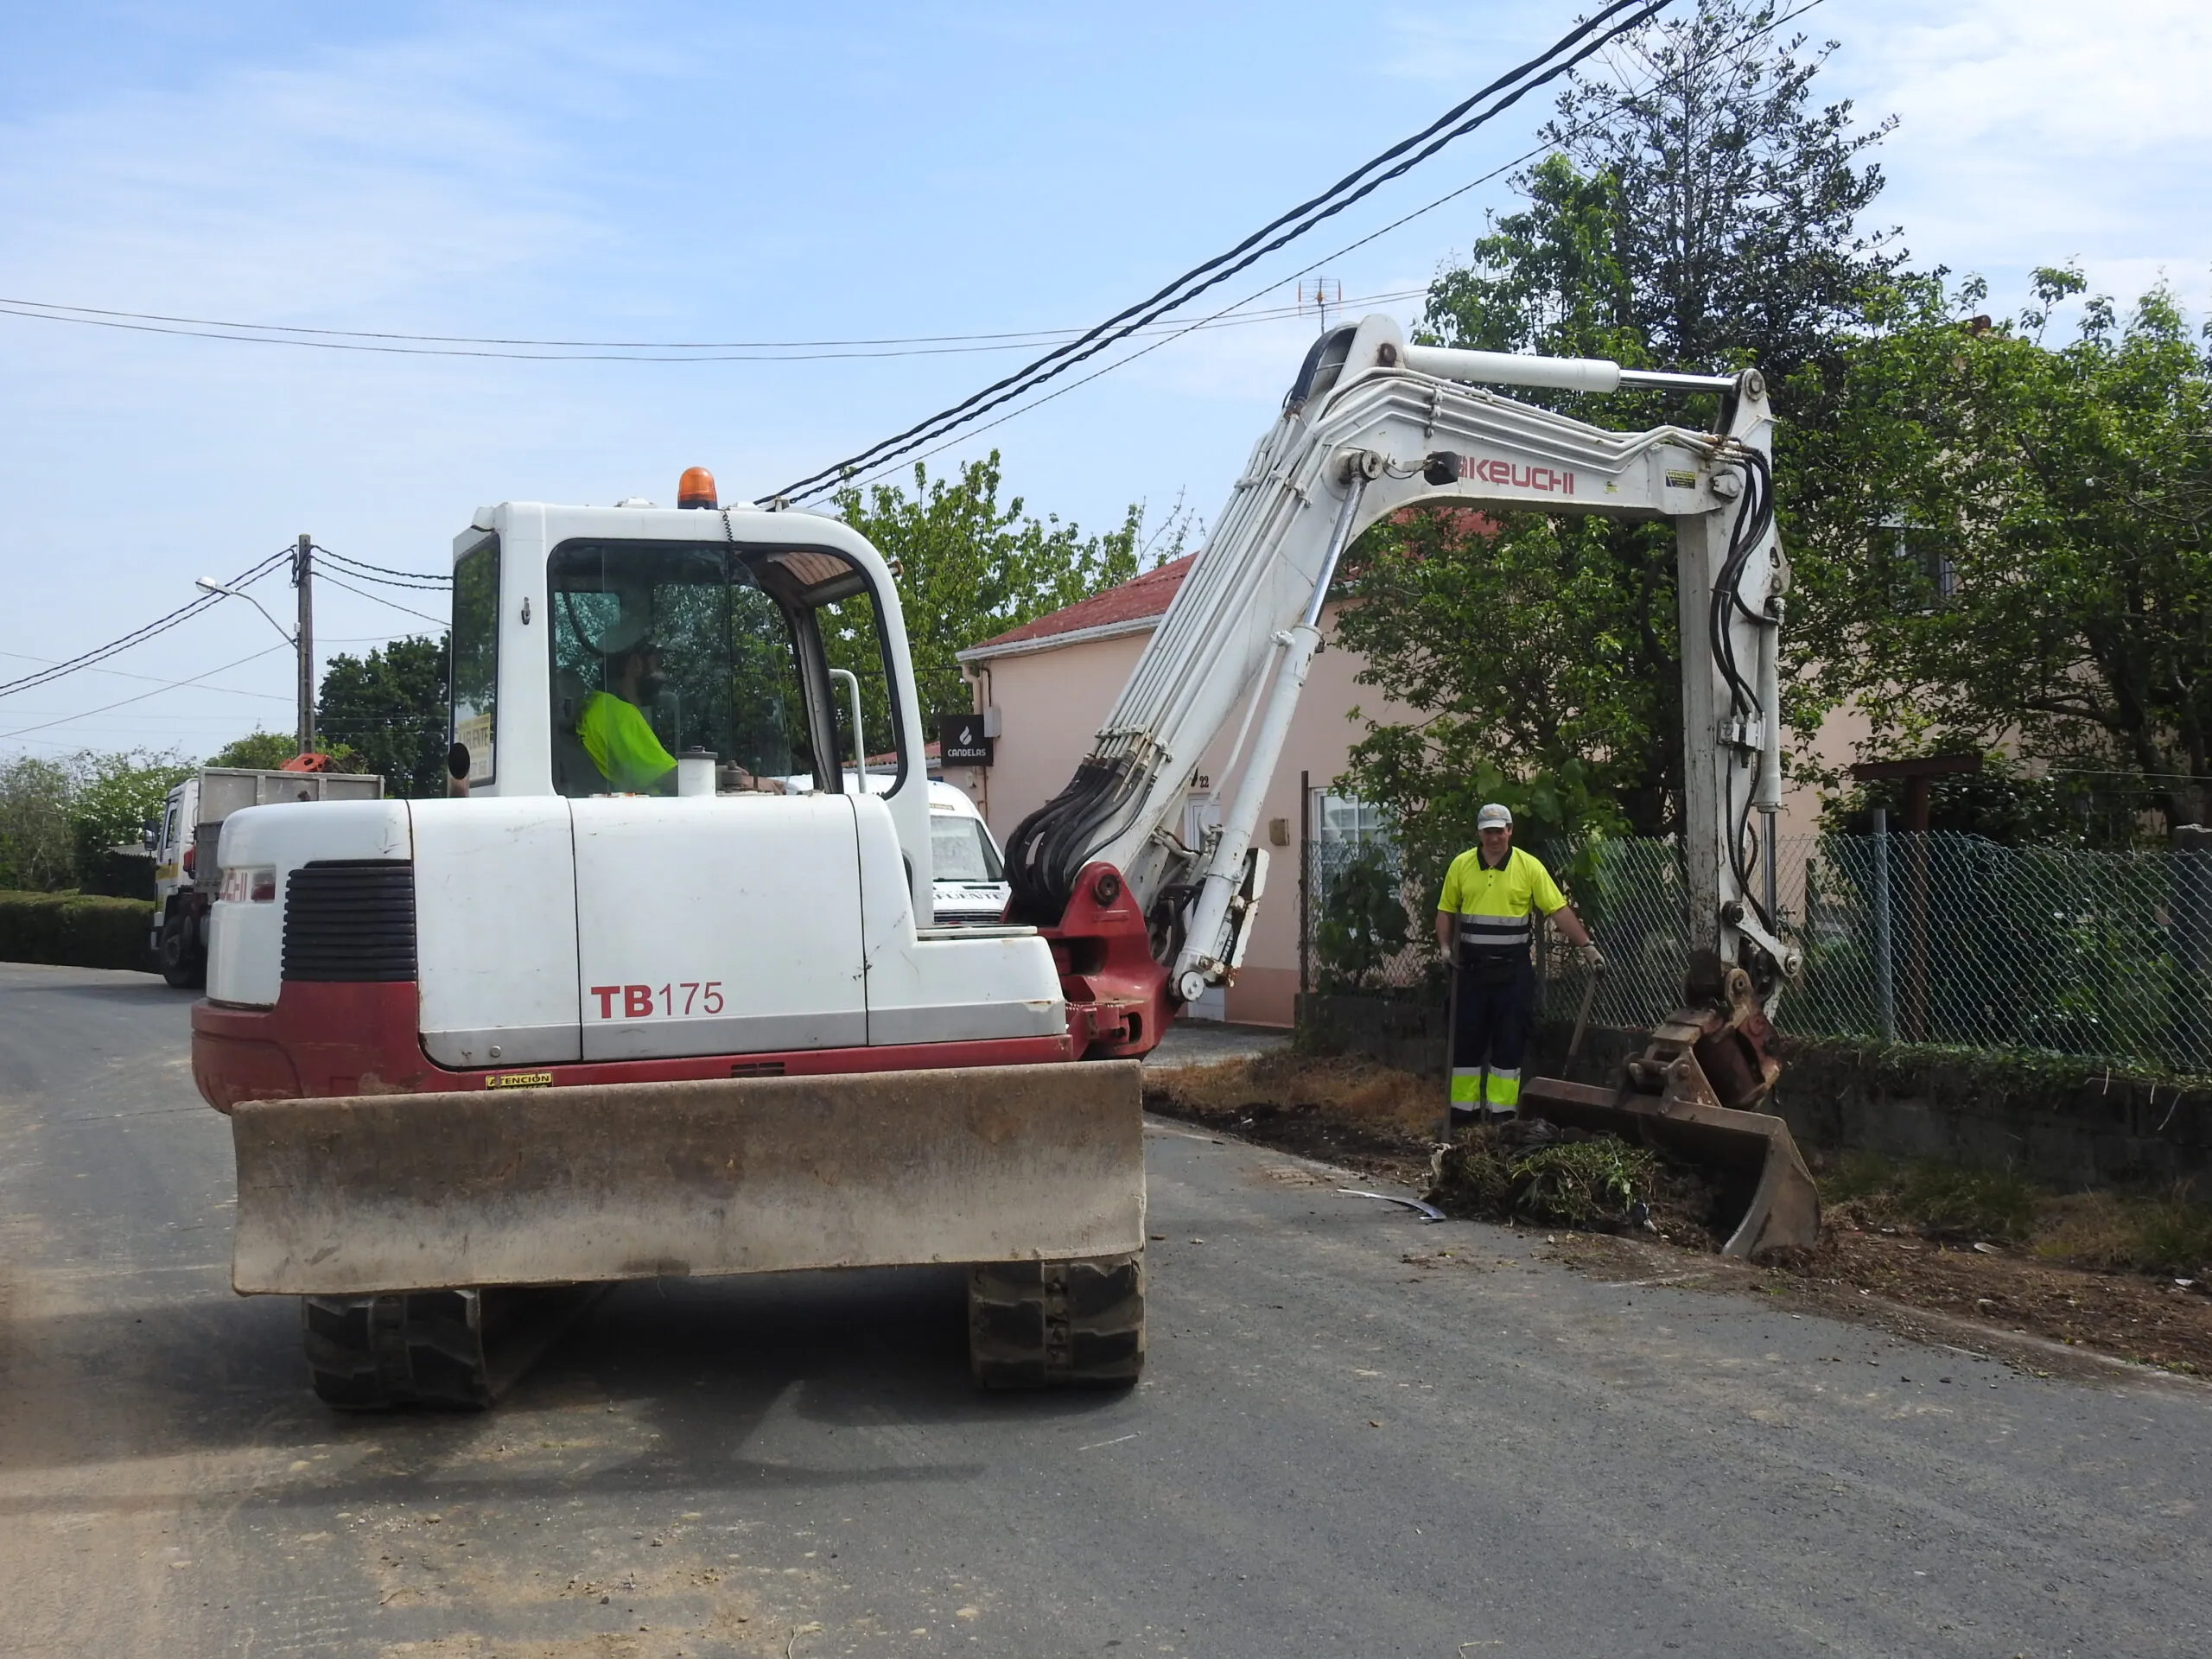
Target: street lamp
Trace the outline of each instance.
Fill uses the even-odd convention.
[[[298,630],[288,632],[251,594],[203,576],[196,579],[195,586],[210,594],[245,599],[264,615],[288,645],[293,645],[297,660],[297,739],[302,755],[314,752],[315,734],[312,665],[313,646],[311,595],[311,537],[304,533],[299,537],[295,558],[295,582],[300,592]]]

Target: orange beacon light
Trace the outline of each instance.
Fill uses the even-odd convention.
[[[695,467],[683,471],[679,482],[677,501],[678,508],[696,508],[712,509],[719,506],[715,482],[710,469],[701,467]]]

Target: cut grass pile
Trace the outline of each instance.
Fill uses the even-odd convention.
[[[1714,1192],[1696,1173],[1613,1136],[1551,1131],[1549,1126],[1524,1122],[1469,1130],[1436,1154],[1429,1200],[1452,1213],[1478,1218],[1559,1226],[1582,1231],[1622,1232],[1648,1229],[1681,1243],[1711,1244]]]

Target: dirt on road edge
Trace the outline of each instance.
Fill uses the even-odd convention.
[[[1929,1237],[1851,1224],[1858,1207],[1845,1203],[1810,1260],[1762,1267],[1649,1238],[1548,1231],[1545,1236],[1564,1263],[1628,1281],[1659,1281],[1773,1299],[1797,1309],[1878,1324],[1917,1340],[1991,1353],[2026,1371],[2107,1381],[2120,1374],[2212,1379],[2212,1296],[2205,1281],[2180,1285],[2171,1276],[2089,1268],[2044,1258],[2021,1244]],[[1152,1111],[1270,1147],[1323,1160],[1420,1191],[1427,1189],[1439,1120],[1434,1082],[1351,1057],[1312,1057],[1287,1052],[1147,1076],[1147,1108]]]

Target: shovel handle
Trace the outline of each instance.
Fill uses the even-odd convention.
[[[1605,971],[1602,966],[1592,970],[1587,978],[1580,997],[1576,1021],[1567,1053],[1561,1067],[1563,1072],[1571,1071],[1586,1033],[1598,984]]]
[[[1443,1077],[1446,1103],[1440,1125],[1440,1138],[1447,1141],[1452,1139],[1452,1110],[1450,1102],[1450,1090],[1454,1065],[1454,1044],[1458,1023],[1458,1011],[1461,978],[1455,951],[1450,969],[1446,1017],[1445,1024]]]

